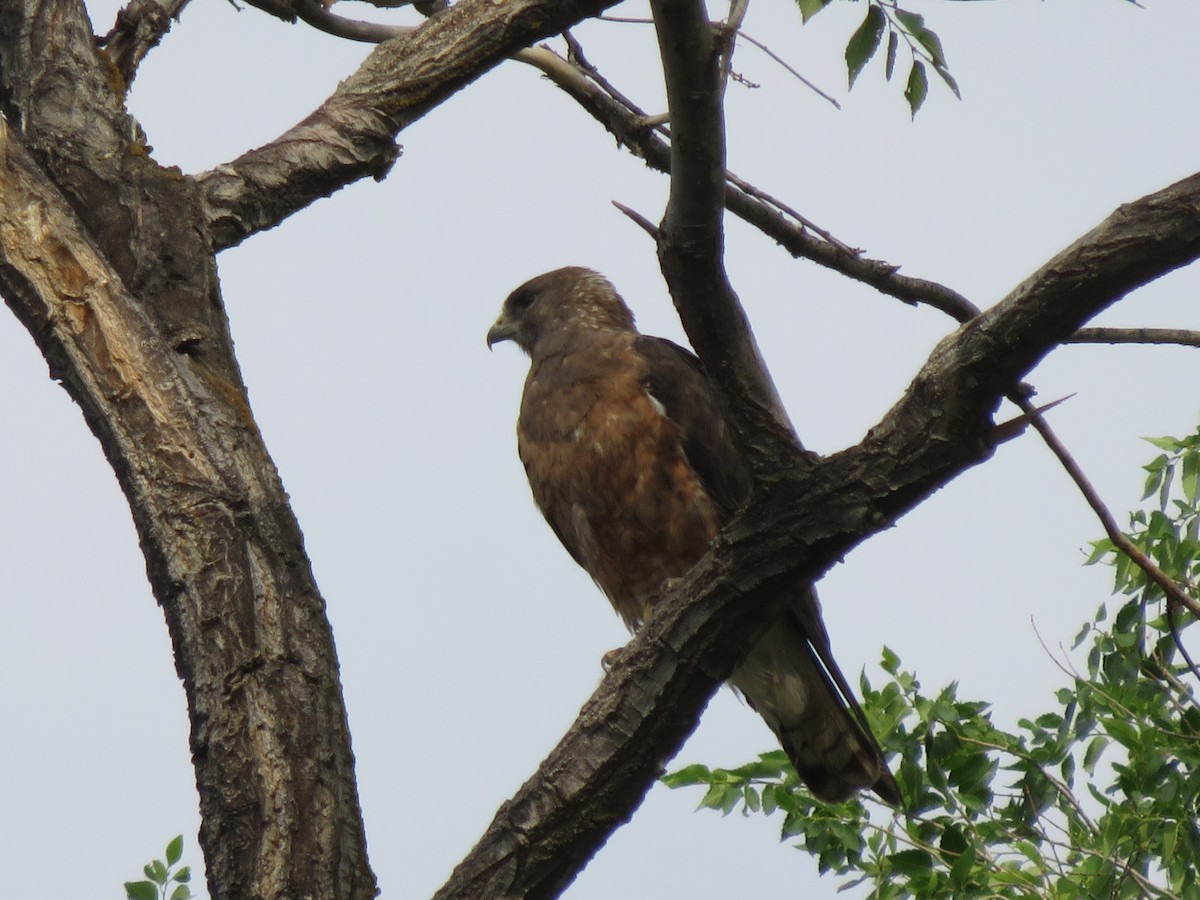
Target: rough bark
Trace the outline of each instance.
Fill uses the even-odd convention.
[[[201,836],[212,897],[372,897],[376,888],[368,864],[332,635],[303,548],[302,536],[252,418],[232,348],[200,207],[190,181],[149,161],[119,97],[121,84],[92,46],[91,30],[78,4],[49,2],[0,5],[0,56],[6,97],[1,196],[0,289],[86,416],[128,497],[147,563],[149,580],[166,616],[189,705],[191,744],[202,818]]]
[[[530,43],[556,33],[615,4],[616,0],[507,0],[503,4],[482,0],[466,0],[419,26],[379,45],[352,76],[345,80],[321,107],[276,140],[198,177],[215,250],[235,245],[249,235],[277,224],[290,214],[364,176],[383,178],[398,156],[395,135],[471,81]]]

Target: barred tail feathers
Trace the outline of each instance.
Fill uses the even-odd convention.
[[[763,718],[775,734],[803,781],[817,798],[825,802],[841,802],[860,790],[871,789],[887,802],[898,807],[902,803],[898,785],[883,760],[879,745],[869,730],[863,712],[828,650],[828,642],[813,595],[787,614],[768,631],[729,680]]]

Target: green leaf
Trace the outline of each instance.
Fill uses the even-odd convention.
[[[1177,438],[1166,436],[1157,438],[1149,437],[1143,437],[1144,440],[1161,449],[1170,452],[1177,452],[1183,447]]]
[[[144,868],[144,872],[148,879],[159,885],[166,885],[168,878],[168,872],[161,860],[155,860],[151,863],[147,864]]]
[[[167,867],[173,867],[178,863],[182,855],[183,838],[182,835],[178,835],[170,841],[165,850],[166,861]]]
[[[903,10],[897,9],[895,13],[896,17],[910,34],[919,42],[929,55],[935,67],[944,68],[946,64],[943,47],[937,35],[924,24],[923,16]]]
[[[659,779],[668,787],[675,788],[703,783],[706,784],[711,782],[712,778],[711,770],[706,766],[699,764],[695,764],[665,775]]]
[[[752,813],[756,813],[760,811],[761,807],[759,794],[751,785],[745,785],[743,789],[743,801],[747,810]]]
[[[726,786],[722,784],[711,784],[699,804],[700,808],[720,809],[725,793]]]
[[[767,785],[763,787],[761,794],[761,807],[764,814],[769,815],[773,813],[778,807],[777,798],[777,792],[780,788],[775,785]]]
[[[901,661],[897,654],[885,645],[882,649],[882,656],[880,664],[881,668],[886,672],[894,676],[897,674]]]
[[[797,0],[802,17],[802,23],[806,23],[811,17],[815,15],[827,6],[833,0]]]
[[[863,21],[851,37],[846,47],[845,54],[850,87],[852,88],[859,74],[878,48],[887,19],[881,8],[871,4]]]
[[[924,20],[922,15],[903,10],[897,9],[895,12],[896,17],[910,34],[916,35],[920,31],[924,29]]]
[[[790,764],[782,753],[762,754],[758,760],[743,765],[729,771],[729,774],[741,779],[749,779],[782,778],[787,771]]]
[[[124,885],[128,900],[158,900],[158,891],[156,885],[149,881],[141,881],[137,882],[125,882]]]
[[[183,885],[181,884],[174,889],[171,894],[169,900],[189,900],[193,897],[187,885]]]
[[[974,846],[968,848],[952,863],[950,874],[950,884],[958,891],[962,891],[967,887],[977,856]]]
[[[885,79],[890,82],[893,76],[898,45],[898,34],[894,31],[889,29],[889,35],[886,53],[885,72]]]
[[[925,101],[928,91],[928,82],[925,67],[920,61],[914,61],[905,90],[904,95],[910,106],[911,113],[914,117]]]
[[[956,81],[944,65],[937,65],[934,69],[944,82],[952,91],[955,95],[957,99],[962,100],[961,93]]]
[[[1188,504],[1195,505],[1197,494],[1197,484],[1200,477],[1200,454],[1189,452],[1182,457],[1182,480],[1181,485],[1184,496]]]
[[[915,849],[910,849],[891,854],[887,859],[895,870],[911,878],[928,874],[933,868],[933,858],[927,851]]]
[[[1136,749],[1140,741],[1140,736],[1136,728],[1131,724],[1119,718],[1106,718],[1103,720],[1105,728],[1109,735],[1125,747],[1131,750]]]
[[[186,883],[190,881],[191,875],[190,867],[184,866],[179,869],[173,876],[171,880],[180,883]]]

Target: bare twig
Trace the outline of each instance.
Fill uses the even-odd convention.
[[[612,201],[613,205],[640,227],[653,239],[657,242],[659,235],[659,228],[649,220],[633,209],[617,201]]]
[[[841,109],[840,103],[834,98],[822,90],[764,44],[743,30],[739,30],[739,36],[753,45],[777,64],[783,68],[806,87],[839,110]]]
[[[1080,329],[1066,343],[1106,343],[1111,344],[1130,343],[1153,344],[1173,344],[1200,348],[1200,331],[1183,329],[1091,327]]]
[[[898,274],[899,267],[882,260],[871,259],[819,227],[786,204],[726,170],[725,208],[779,243],[795,257],[803,257],[866,284],[908,303],[929,305],[964,323],[978,314],[979,309],[959,293],[935,282]],[[646,128],[651,121],[643,110],[614,88],[582,55],[577,43],[572,47],[572,60],[564,59],[543,46],[536,58],[523,53],[516,58],[536,66],[617,138],[618,142],[659,172],[670,173],[670,146],[664,129]]]
[[[652,118],[638,105],[615,87],[586,57],[582,46],[570,32],[564,32],[563,36],[568,45],[568,62],[585,73],[587,77],[606,92],[610,97],[644,123],[648,122]],[[664,136],[668,134],[667,129],[655,124],[654,129]]]
[[[1031,423],[1035,416],[1039,416],[1076,395],[1072,394],[1046,404],[1037,407],[1031,412],[1027,412],[994,426],[991,433],[990,438],[994,444],[1000,444],[1021,435]]]

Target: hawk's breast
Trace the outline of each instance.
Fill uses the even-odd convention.
[[[630,627],[641,624],[665,582],[682,576],[700,558],[719,529],[718,512],[685,455],[679,429],[645,387],[645,364],[633,348],[633,334],[596,341],[577,352],[549,357],[535,362],[527,379],[518,425],[518,447],[537,504],[570,553],[592,576]]]

